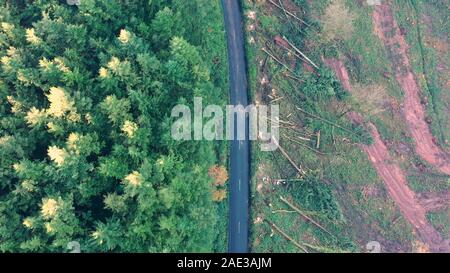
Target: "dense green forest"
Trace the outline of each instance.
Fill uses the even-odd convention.
[[[55,0],[1,0],[0,21],[0,252],[65,252],[70,241],[80,242],[82,252],[205,252],[221,250],[218,242],[226,242],[223,220],[226,205],[215,198],[213,188],[224,181],[215,181],[210,171],[226,165],[226,143],[175,141],[170,136],[171,108],[178,103],[191,104],[194,96],[202,96],[205,103],[225,104],[227,100],[226,52],[220,2],[207,0],[107,0],[82,0],[78,6]]]

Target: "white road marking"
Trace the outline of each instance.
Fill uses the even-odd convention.
[[[240,222],[238,222],[238,233],[240,233]]]
[[[241,190],[241,179],[238,180],[238,186],[240,192]]]

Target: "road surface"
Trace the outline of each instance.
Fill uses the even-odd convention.
[[[231,140],[229,193],[229,216],[228,239],[228,251],[231,253],[243,253],[248,252],[249,211],[249,150],[248,131],[247,129],[245,140]],[[246,67],[244,45],[243,26],[239,0],[222,0],[222,4],[224,13],[224,20],[227,37],[229,70],[230,96],[231,104],[247,106],[248,102]]]

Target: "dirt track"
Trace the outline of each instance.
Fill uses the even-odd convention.
[[[412,71],[407,52],[408,46],[403,36],[388,4],[382,4],[374,8],[373,17],[375,32],[383,42],[386,48],[393,67],[395,77],[405,94],[405,98],[403,108],[403,114],[415,143],[416,153],[426,161],[443,173],[450,175],[450,156],[437,145],[425,120],[426,116],[424,107],[421,103],[420,94],[420,88]]]
[[[335,59],[323,59],[324,63],[333,70],[340,81],[342,85],[346,91],[351,92],[351,88],[349,76],[347,69],[345,67],[343,62]]]
[[[397,164],[395,164],[390,155],[386,146],[382,141],[381,137],[377,129],[373,124],[369,123],[368,127],[374,140],[374,144],[370,145],[360,145],[368,156],[371,162],[375,168],[379,176],[383,181],[391,197],[397,205],[407,221],[408,220],[418,233],[420,240],[427,244],[431,251],[436,252],[449,252],[450,248],[447,243],[443,241],[439,233],[428,222],[426,216],[426,209],[419,200],[414,192],[408,186],[405,174]],[[348,73],[342,61],[331,59],[324,59],[324,62],[331,68],[332,68],[346,90],[351,92],[351,87]],[[353,112],[348,114],[349,119],[358,124],[364,124],[364,119],[360,114]]]
[[[410,222],[417,232],[420,239],[429,246],[430,250],[434,252],[438,252],[442,251],[447,252],[450,250],[439,234],[427,220],[426,215],[426,209],[418,200],[417,196],[408,186],[405,175],[401,169],[392,159],[385,144],[382,141],[377,129],[373,124],[369,123],[368,127],[374,140],[374,144],[370,145],[361,145],[362,149],[365,151],[376,170],[379,176],[383,181],[391,197],[400,209],[405,218]],[[354,112],[349,114],[349,118],[361,125],[364,122],[362,117],[358,114]]]

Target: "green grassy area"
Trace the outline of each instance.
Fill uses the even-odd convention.
[[[430,222],[440,233],[443,238],[448,238],[450,231],[450,216],[449,218],[450,212],[450,208],[444,208],[434,212],[428,212],[427,217]]]
[[[397,82],[393,76],[392,66],[387,56],[383,45],[373,32],[373,26],[371,18],[372,8],[362,4],[357,1],[344,1],[353,17],[353,32],[350,39],[325,42],[320,39],[321,28],[318,27],[308,35],[311,37],[319,37],[319,40],[314,42],[311,49],[311,54],[317,58],[322,56],[339,58],[344,61],[352,84],[358,83],[362,88],[369,85],[376,84],[382,87],[386,92],[385,98],[388,104],[391,98],[397,100],[399,104],[403,99],[403,93]],[[399,119],[398,114],[389,109],[379,113],[366,115],[366,118],[374,123],[381,128],[380,133],[384,139],[395,141],[401,141],[405,140],[402,131],[406,130],[404,123],[391,121]],[[323,0],[321,1],[315,1],[311,8],[311,13],[320,26],[320,20],[329,1]],[[365,104],[357,103],[353,106],[358,110],[364,112]]]
[[[421,193],[440,192],[448,190],[450,186],[450,184],[447,176],[438,174],[429,173],[426,175],[416,172],[410,171],[407,177],[409,185],[411,186],[411,189],[417,193]]]

